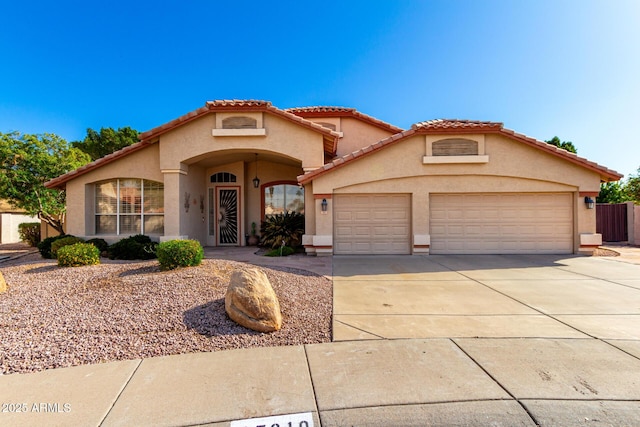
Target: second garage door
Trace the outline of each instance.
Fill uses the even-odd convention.
[[[334,195],[334,254],[410,254],[410,196],[406,194],[349,194],[349,195]]]
[[[529,254],[540,253],[565,254],[573,252],[573,220],[572,197],[570,193],[548,193],[532,194],[509,193],[505,194],[438,194],[430,196],[430,223],[431,245],[430,252],[434,254],[509,254],[516,253]]]

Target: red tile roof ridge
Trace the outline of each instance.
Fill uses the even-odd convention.
[[[206,101],[204,106],[183,115],[162,125],[140,134],[139,138],[142,140],[152,139],[172,129],[218,109],[230,109],[241,108],[256,109],[253,111],[269,111],[297,122],[334,138],[339,138],[339,133],[281,109],[273,106],[271,102],[259,100],[220,100]]]
[[[429,129],[439,129],[452,128],[456,129],[461,128],[499,128],[503,128],[503,123],[497,122],[473,120],[453,119],[434,119],[416,123],[411,126],[412,129],[420,129],[424,130]]]
[[[119,158],[123,157],[131,152],[137,151],[151,144],[145,141],[140,141],[131,145],[130,145],[91,162],[72,171],[66,173],[50,180],[44,183],[44,186],[48,188],[58,188],[76,175],[81,175],[99,167],[104,163],[108,163]]]
[[[162,125],[145,132],[140,133],[138,142],[94,161],[75,170],[57,177],[45,183],[46,188],[60,187],[74,176],[86,173],[104,164],[118,159],[131,151],[140,149],[147,145],[155,143],[160,135],[218,109],[248,108],[254,111],[267,111],[318,132],[324,135],[329,141],[333,140],[332,150],[335,154],[339,133],[311,121],[275,107],[269,101],[253,100],[215,100],[206,102],[204,106],[183,115]]]
[[[357,110],[355,108],[339,106],[308,106],[306,107],[295,107],[284,109],[284,111],[290,112],[294,114],[296,113],[309,112],[338,112],[336,111],[345,112],[353,112]]]
[[[308,107],[297,107],[285,109],[285,111],[298,115],[299,114],[312,114],[316,117],[320,117],[323,113],[327,113],[327,117],[331,117],[331,113],[338,113],[341,115],[346,115],[354,117],[366,122],[368,122],[378,127],[394,133],[402,132],[404,129],[361,112],[354,108],[335,106],[310,106]]]
[[[379,150],[384,147],[390,144],[403,139],[417,132],[413,128],[393,135],[350,153],[334,159],[321,167],[297,177],[299,183],[303,184],[308,182],[318,175],[322,174],[330,169],[349,163],[361,157]]]
[[[461,131],[461,127],[455,128],[456,124],[461,125],[463,131],[470,128],[483,133],[498,133],[536,147],[553,154],[566,159],[571,162],[582,166],[597,172],[604,178],[614,181],[621,179],[623,175],[587,159],[547,143],[503,127],[503,123],[466,120],[437,119],[414,124],[411,129],[398,133],[351,153],[349,159],[345,159],[346,155],[335,159],[322,167],[298,176],[298,183],[304,184],[309,182],[316,177],[323,174],[337,166],[343,166],[364,156],[370,154],[391,144],[405,139],[415,134],[431,133],[437,134],[447,128],[450,132]]]
[[[208,106],[270,106],[273,104],[269,101],[261,100],[255,100],[251,99],[247,100],[235,99],[229,100],[217,100],[207,101],[205,105]]]

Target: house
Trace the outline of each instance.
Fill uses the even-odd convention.
[[[621,179],[620,174],[569,152],[505,128],[502,123],[461,120],[434,120],[417,123],[407,131],[347,107],[320,107],[280,109],[265,101],[247,100],[208,101],[205,106],[140,135],[139,142],[48,182],[46,187],[67,189],[67,232],[76,236],[101,237],[110,242],[140,232],[162,240],[191,238],[209,246],[242,246],[253,222],[259,223],[266,216],[290,210],[304,213],[306,230],[302,240],[308,254],[477,254],[538,253],[567,254],[591,251],[602,242],[596,231],[596,212],[591,202],[599,192],[600,183]]]
[[[0,244],[17,243],[21,241],[19,233],[19,224],[24,223],[28,223],[41,222],[37,217],[27,215],[25,211],[14,207],[5,200],[0,200]]]

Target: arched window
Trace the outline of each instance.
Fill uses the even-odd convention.
[[[257,120],[253,118],[244,116],[232,116],[222,120],[222,129],[257,129]]]
[[[286,212],[295,212],[304,214],[304,188],[293,182],[291,183],[270,183],[263,186],[263,196],[264,216],[266,217],[279,214]]]
[[[95,230],[96,234],[118,235],[123,234],[136,234],[159,235],[164,234],[164,187],[162,183],[153,181],[140,179],[120,178],[95,184]]]
[[[236,181],[236,175],[226,172],[219,172],[210,176],[210,182],[213,183],[235,183]]]

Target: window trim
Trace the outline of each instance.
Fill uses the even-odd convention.
[[[438,135],[426,135],[425,141],[426,145],[425,150],[426,154],[423,156],[422,163],[425,164],[481,164],[489,162],[489,157],[485,152],[485,134],[465,134],[463,135],[452,135],[448,136]],[[433,143],[448,139],[462,139],[477,142],[478,154],[474,155],[442,156],[433,156]]]
[[[263,222],[266,218],[265,211],[266,204],[265,197],[265,188],[280,185],[290,185],[303,188],[301,189],[304,191],[304,187],[300,186],[298,182],[294,180],[279,180],[277,181],[273,181],[260,185],[261,209],[261,219]],[[303,192],[303,207],[305,203],[305,197]]]
[[[93,205],[93,235],[100,236],[105,236],[114,235],[118,236],[125,235],[133,235],[129,233],[122,234],[120,220],[122,216],[134,217],[138,216],[140,219],[140,232],[135,234],[145,234],[153,236],[159,236],[164,234],[164,206],[162,206],[162,212],[145,212],[144,201],[145,203],[145,181],[162,185],[163,197],[164,200],[164,185],[162,182],[139,178],[114,178],[93,183],[94,202]],[[121,180],[137,180],[140,184],[140,213],[123,213],[121,210],[121,200],[120,196],[121,186]],[[115,181],[116,191],[116,213],[101,213],[97,212],[97,197],[98,185]],[[153,216],[163,216],[163,233],[145,233],[145,217],[150,217]],[[98,233],[97,219],[102,216],[109,217],[115,217],[116,228],[115,233]]]

